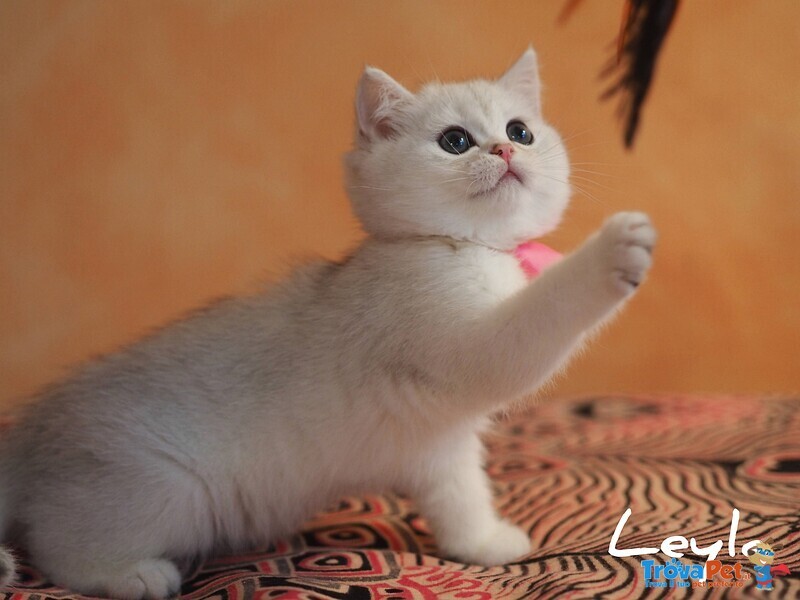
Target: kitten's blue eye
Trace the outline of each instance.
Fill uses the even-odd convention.
[[[439,146],[447,152],[453,154],[462,154],[471,148],[475,143],[470,134],[465,129],[457,127],[453,127],[442,133],[438,140]]]
[[[529,145],[533,143],[534,139],[533,135],[522,121],[512,121],[507,126],[507,134],[509,139],[520,144]]]

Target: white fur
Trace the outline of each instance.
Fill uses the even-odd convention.
[[[528,552],[528,535],[495,515],[487,478],[481,467],[481,433],[490,414],[540,387],[574,353],[586,336],[618,310],[647,272],[655,234],[644,214],[619,213],[581,247],[529,283],[507,249],[555,228],[568,201],[566,153],[557,134],[540,119],[535,55],[530,49],[501,81],[429,85],[414,96],[376,68],[366,70],[359,88],[357,144],[347,159],[349,189],[357,212],[370,235],[346,262],[310,265],[273,290],[255,296],[222,301],[166,328],[123,351],[89,364],[67,381],[44,392],[0,446],[0,529],[27,548],[34,562],[56,583],[82,593],[127,598],[161,598],[176,591],[180,579],[173,560],[246,548],[292,533],[305,519],[345,493],[394,489],[413,495],[431,525],[443,556],[485,565],[503,564]],[[495,142],[507,142],[505,127],[512,118],[527,122],[537,139],[531,146],[517,146],[512,162],[523,180],[498,183],[506,164],[488,151]],[[479,146],[462,155],[447,154],[436,143],[441,130],[455,124],[469,129]]]
[[[538,96],[530,96],[539,89],[535,56],[530,49],[498,83],[480,80],[456,84],[429,83],[415,97],[381,71],[368,67],[361,79],[357,114],[360,121],[356,149],[347,156],[348,188],[355,210],[368,232],[378,239],[388,239],[420,235],[439,235],[478,243],[505,250],[555,229],[569,200],[569,167],[566,152],[557,133],[541,119]],[[488,151],[494,143],[507,142],[506,125],[515,118],[524,121],[534,133],[535,141],[530,147],[517,144],[513,162],[525,185],[504,185],[492,190],[505,171],[505,162]],[[454,125],[466,128],[481,146],[458,156],[444,152],[436,142],[441,132]]]

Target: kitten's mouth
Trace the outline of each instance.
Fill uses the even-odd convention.
[[[523,183],[521,178],[510,166],[505,173],[501,176],[493,186],[474,195],[477,196],[483,196],[492,194],[502,188],[513,184],[514,183]]]
[[[497,183],[495,187],[500,184],[507,181],[511,180],[515,180],[521,183],[521,179],[517,173],[511,168],[509,167],[507,171],[501,176]]]

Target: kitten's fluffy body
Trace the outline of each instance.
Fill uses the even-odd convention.
[[[530,49],[500,81],[450,85],[432,84],[414,96],[382,72],[368,68],[359,85],[357,142],[348,159],[348,186],[356,211],[370,235],[346,262],[311,264],[265,294],[222,301],[116,354],[90,364],[71,379],[45,392],[0,444],[0,528],[28,549],[36,565],[55,582],[78,591],[122,598],[162,597],[177,590],[181,578],[172,560],[261,545],[296,530],[306,518],[344,494],[395,488],[412,496],[431,525],[442,555],[485,565],[505,563],[529,551],[528,535],[495,515],[478,436],[491,413],[532,392],[558,370],[592,330],[610,317],[633,291],[649,266],[654,233],[643,214],[617,214],[579,249],[529,283],[508,249],[555,228],[568,201],[566,153],[557,134],[540,120],[537,63]],[[516,118],[528,124],[536,139],[529,147],[516,143],[509,163],[493,151],[497,144],[509,144],[505,125]],[[436,142],[441,131],[454,124],[469,130],[477,146],[460,155],[447,154]],[[503,177],[510,163],[518,178]]]

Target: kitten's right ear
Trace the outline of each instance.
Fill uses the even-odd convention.
[[[396,132],[399,109],[413,98],[413,94],[381,70],[367,65],[359,81],[356,97],[356,110],[359,134],[369,139],[382,138],[387,138]]]
[[[509,89],[516,91],[531,101],[537,114],[541,114],[541,86],[538,67],[538,60],[535,52],[530,45],[513,66],[499,79],[500,83]]]

